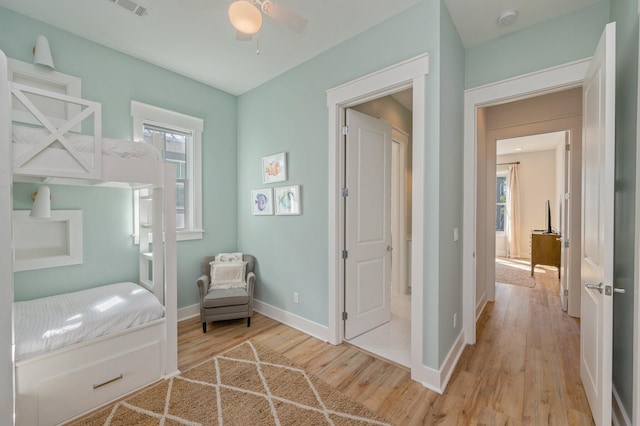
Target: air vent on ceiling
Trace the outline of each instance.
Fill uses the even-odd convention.
[[[113,3],[140,17],[142,17],[148,14],[149,10],[147,7],[143,6],[138,3],[131,0],[107,0]]]

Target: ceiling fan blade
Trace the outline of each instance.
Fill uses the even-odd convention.
[[[236,31],[236,41],[251,41],[252,39],[252,35],[248,34],[238,31]]]
[[[287,26],[300,34],[306,27],[308,23],[307,19],[292,11],[269,0],[265,0],[262,4],[262,8],[263,12],[275,20]]]

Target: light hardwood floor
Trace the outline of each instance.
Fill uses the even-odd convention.
[[[489,425],[589,425],[593,422],[579,375],[579,322],[561,311],[557,280],[553,273],[543,274],[536,273],[536,287],[530,288],[501,284],[496,285],[496,302],[488,304],[478,323],[477,344],[466,348],[444,394],[440,395],[410,380],[410,373],[405,369],[367,354],[348,344],[333,346],[258,314],[254,314],[251,327],[247,329],[245,320],[209,323],[207,333],[203,334],[198,317],[179,323],[179,367],[183,371],[248,339],[253,339],[272,348],[323,380],[397,425],[443,424],[450,425],[484,424]]]

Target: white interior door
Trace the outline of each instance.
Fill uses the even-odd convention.
[[[581,249],[582,259],[581,276],[583,285],[581,297],[581,334],[580,367],[582,381],[596,425],[611,425],[612,365],[612,338],[613,236],[615,124],[615,23],[610,23],[606,27],[592,60],[583,85],[583,151],[582,238]]]
[[[346,140],[346,185],[349,194],[345,199],[346,204],[345,245],[347,252],[347,258],[345,264],[345,338],[350,339],[391,320],[391,203],[390,199],[391,183],[391,170],[392,128],[390,124],[349,109],[345,112],[348,129]]]
[[[571,215],[570,198],[571,189],[570,185],[571,181],[571,153],[570,149],[563,149],[563,194],[559,201],[561,206],[560,224],[561,234],[561,275],[560,296],[562,304],[562,310],[568,311],[568,302],[570,275],[572,272],[569,267],[571,258],[570,235],[570,221]],[[569,147],[569,134],[565,131],[565,147]]]

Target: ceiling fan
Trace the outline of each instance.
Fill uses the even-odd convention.
[[[233,27],[237,30],[236,39],[242,41],[251,40],[253,34],[257,33],[260,29],[262,24],[262,13],[285,25],[297,33],[301,33],[307,26],[308,20],[295,12],[270,0],[236,0],[231,3],[228,10],[229,19]]]

